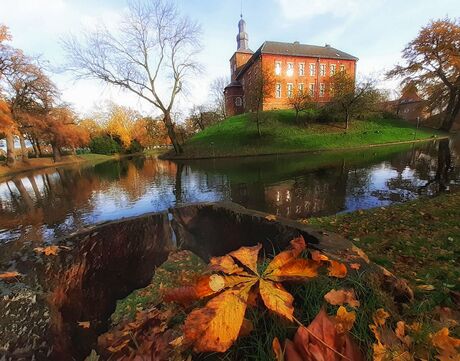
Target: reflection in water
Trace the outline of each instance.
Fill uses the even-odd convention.
[[[435,142],[421,145],[392,148],[387,147],[364,151],[341,153],[308,154],[291,156],[198,161],[177,164],[173,162],[141,157],[128,160],[112,161],[90,166],[79,165],[49,169],[22,174],[0,183],[0,242],[5,243],[14,250],[17,239],[37,243],[72,233],[85,225],[165,209],[171,206],[190,202],[232,200],[244,206],[295,219],[387,205],[412,199],[422,195],[433,195],[459,185],[460,177],[459,140]]]

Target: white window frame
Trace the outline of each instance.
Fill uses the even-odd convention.
[[[320,76],[326,76],[326,64],[322,63],[324,64],[320,64]]]
[[[324,97],[325,95],[325,83],[320,83],[319,91],[319,95],[320,97]]]
[[[310,76],[315,76],[316,74],[316,64],[314,63],[310,63],[309,66],[309,72]]]
[[[281,75],[282,71],[282,62],[280,61],[275,61],[275,75]]]
[[[304,83],[298,83],[298,94],[301,95],[304,93]]]
[[[287,83],[287,96],[288,98],[292,98],[294,94],[294,90],[293,83]]]
[[[336,64],[330,64],[330,74],[331,76],[335,75],[336,71]]]
[[[305,63],[300,63],[298,64],[299,66],[299,76],[305,76]]]
[[[287,64],[286,75],[290,77],[293,76],[294,72],[294,62],[287,62]]]
[[[309,93],[311,97],[312,95],[312,98],[315,94],[315,83],[310,83],[309,86]]]
[[[282,97],[282,89],[281,82],[280,84],[279,82],[275,84],[275,98],[279,98],[278,99]]]

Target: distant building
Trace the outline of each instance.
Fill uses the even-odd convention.
[[[262,110],[280,109],[289,108],[289,99],[298,91],[309,92],[316,102],[323,103],[330,101],[331,96],[329,86],[330,77],[340,71],[344,71],[355,78],[357,57],[334,48],[327,44],[323,46],[308,45],[297,42],[291,43],[268,41],[264,42],[255,53],[249,49],[245,22],[241,16],[238,26],[239,32],[237,36],[237,50],[230,59],[231,75],[231,82],[224,90],[226,106],[226,111],[229,116],[246,112],[245,94],[251,85],[251,79],[256,72],[262,72],[263,68],[274,73],[275,82],[273,94],[264,98]]]
[[[430,115],[427,109],[427,105],[425,100],[418,95],[417,87],[413,84],[408,84],[403,88],[401,97],[395,100],[386,102],[383,105],[383,109],[397,115],[403,119],[414,122],[419,118],[421,120],[425,119]]]

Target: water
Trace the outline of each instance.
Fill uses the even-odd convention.
[[[433,195],[458,188],[460,184],[460,139],[405,146],[376,148],[371,150],[336,153],[310,154],[185,162],[177,163],[159,160],[154,157],[126,159],[91,165],[77,165],[47,169],[20,174],[10,179],[0,180],[0,243],[14,251],[15,245],[27,242],[37,246],[44,241],[51,242],[57,237],[64,236],[91,224],[166,209],[172,206],[194,202],[231,200],[247,207],[294,219],[333,214],[388,205],[413,199],[423,195]]]

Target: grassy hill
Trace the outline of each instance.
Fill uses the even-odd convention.
[[[230,117],[222,122],[212,126],[197,134],[185,143],[182,158],[196,158],[269,154],[276,154],[307,151],[313,151],[352,148],[389,143],[414,141],[416,128],[406,121],[375,118],[363,120],[353,120],[350,124],[350,128],[345,132],[344,123],[312,123],[308,125],[295,123],[295,111],[287,110],[265,112],[267,120],[262,124],[262,137],[258,137],[255,121],[247,114]],[[444,136],[445,133],[425,128],[417,130],[416,139],[427,139],[437,136]]]

